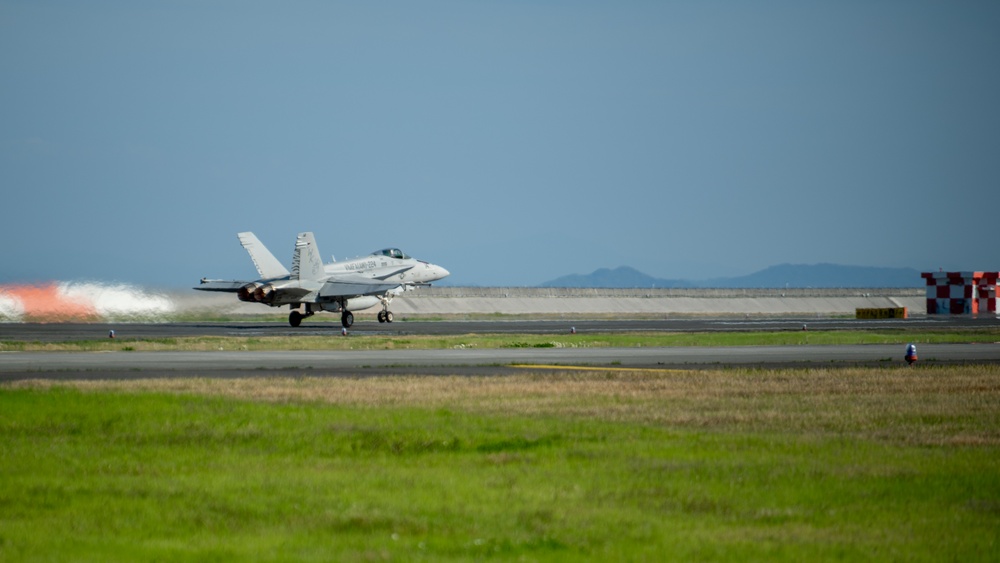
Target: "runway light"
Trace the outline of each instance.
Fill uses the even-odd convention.
[[[907,346],[904,358],[908,365],[912,367],[912,365],[916,362],[918,358],[915,345],[911,343],[907,345]]]
[[[109,338],[114,339],[115,337],[115,332],[114,330],[110,330],[109,333]]]
[[[576,334],[576,329],[575,327],[571,327],[570,333],[572,334]]]
[[[342,328],[342,333],[341,331],[342,336],[347,336],[348,332],[346,327],[344,328]]]

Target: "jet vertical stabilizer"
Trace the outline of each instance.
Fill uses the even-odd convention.
[[[302,280],[318,280],[326,278],[321,257],[316,244],[314,236],[312,232],[305,232],[298,235],[295,246],[292,267],[292,278]]]
[[[262,279],[270,279],[284,277],[289,275],[288,271],[259,240],[252,232],[242,232],[237,234],[241,244],[247,251]]]

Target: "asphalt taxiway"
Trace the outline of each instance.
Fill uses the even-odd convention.
[[[429,373],[452,374],[474,369],[476,373],[502,373],[521,365],[547,365],[645,369],[690,369],[712,367],[782,366],[817,367],[902,364],[903,347],[893,345],[857,345],[807,346],[702,347],[598,348],[555,348],[309,351],[231,351],[167,352],[17,352],[0,354],[0,381],[37,378],[98,378],[125,379],[172,376],[199,377],[317,376],[360,376],[391,373]],[[923,364],[962,363],[1000,363],[1000,344],[927,344],[918,347]]]
[[[520,369],[517,365],[545,365],[653,369],[698,369],[716,367],[776,367],[887,366],[902,364],[903,346],[887,345],[599,348],[576,347],[560,338],[560,347],[491,349],[303,351],[265,351],[223,350],[203,352],[0,352],[0,382],[27,379],[127,379],[161,377],[270,377],[274,376],[361,377],[388,374],[439,374],[499,375]],[[880,321],[861,321],[853,319],[735,319],[471,321],[406,322],[389,325],[359,321],[349,334],[447,334],[514,333],[585,335],[589,332],[678,332],[871,329],[884,328],[901,330],[986,328],[1000,326],[996,318],[951,317]],[[272,336],[319,335],[342,338],[342,327],[334,323],[316,323],[294,328],[278,323],[228,322],[222,323],[98,324],[0,324],[0,340],[49,342],[106,339],[113,329],[119,342],[189,336]],[[1000,363],[1000,343],[988,344],[921,344],[918,348],[921,364],[974,363]]]
[[[995,316],[929,316],[906,319],[866,320],[846,318],[783,318],[761,317],[735,318],[594,319],[413,321],[397,322],[387,324],[374,321],[358,321],[348,332],[353,335],[450,335],[473,334],[542,334],[656,332],[731,332],[821,330],[957,330],[1000,327],[1000,320]],[[106,339],[113,330],[118,339],[159,339],[206,336],[238,337],[277,336],[341,336],[342,326],[337,322],[305,322],[299,327],[290,327],[286,322],[106,323],[0,323],[0,341],[57,342]]]

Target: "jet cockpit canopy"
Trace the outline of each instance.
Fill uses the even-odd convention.
[[[409,259],[411,258],[400,250],[401,249],[394,248],[386,248],[373,253],[374,255],[378,255],[385,256],[396,259]]]

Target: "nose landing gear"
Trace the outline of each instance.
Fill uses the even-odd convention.
[[[393,322],[393,313],[387,309],[393,298],[393,294],[390,292],[386,292],[386,294],[379,297],[382,305],[382,310],[378,314],[378,321],[381,323],[389,323]]]

